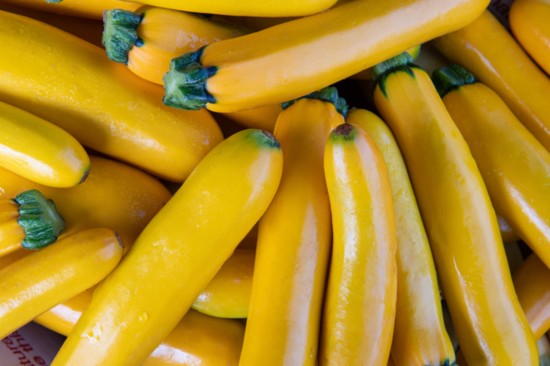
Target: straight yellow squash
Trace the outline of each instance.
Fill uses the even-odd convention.
[[[37,115],[63,128],[85,146],[137,166],[159,177],[174,181],[183,181],[201,158],[222,139],[221,131],[208,111],[177,111],[162,105],[162,88],[132,75],[124,66],[111,62],[106,58],[102,49],[58,29],[27,17],[0,11],[0,99]]]
[[[246,35],[213,43],[193,52],[174,59],[164,81],[165,91],[164,104],[185,109],[198,109],[204,107],[215,112],[229,112],[247,109],[259,106],[286,102],[328,86],[368,68],[407,49],[464,26],[474,20],[488,6],[489,0],[385,0],[363,0],[346,2],[321,13],[289,21]]]
[[[454,350],[444,322],[440,297],[440,291],[433,258],[429,242],[403,157],[392,133],[382,119],[375,114],[365,109],[354,109],[349,112],[346,122],[365,130],[375,143],[382,155],[389,174],[397,232],[397,248],[396,252],[397,272],[397,292],[395,326],[391,348],[391,355],[398,365],[406,366],[445,365],[449,366],[455,364]]]
[[[395,216],[388,172],[382,155],[372,138],[359,127],[344,123],[333,129],[326,144],[324,156],[324,169],[331,210],[333,237],[332,252],[323,312],[319,361],[319,365],[350,366],[385,365],[389,359],[396,312],[397,280],[396,249],[397,245]]]
[[[90,304],[84,312],[52,363],[52,366],[69,365],[90,366],[139,365],[177,325],[199,294],[208,284],[267,208],[278,187],[282,171],[282,154],[277,140],[267,132],[250,129],[238,132],[221,142],[200,162],[186,181],[144,229],[119,266],[95,290]]]
[[[410,57],[405,53],[374,67],[377,83],[373,95],[376,107],[393,132],[403,154],[427,232],[444,297],[447,303],[460,346],[469,365],[496,365],[501,366],[538,365],[538,355],[535,341],[524,313],[515,294],[495,213],[481,175],[466,142],[445,108],[428,74],[422,69],[412,65]]]
[[[116,8],[128,10],[134,10],[142,5],[133,1],[115,0],[64,0],[55,2],[44,0],[1,0],[3,2],[27,8],[45,12],[49,12],[71,16],[101,20],[105,10]]]

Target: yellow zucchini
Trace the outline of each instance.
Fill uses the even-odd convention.
[[[384,159],[390,179],[397,230],[397,295],[396,314],[391,353],[397,364],[405,366],[436,365],[455,365],[454,350],[444,323],[438,282],[434,262],[425,229],[402,155],[391,131],[380,117],[365,109],[352,109],[345,121],[366,131],[376,144]]]
[[[205,314],[217,317],[226,318],[247,318],[248,314],[255,255],[255,249],[251,249],[237,248],[233,254],[227,260],[209,283],[207,287],[201,291],[199,295],[192,304],[192,308]]]
[[[324,156],[324,169],[331,210],[333,236],[329,275],[324,303],[319,356],[319,365],[385,365],[389,359],[396,312],[397,280],[396,249],[397,245],[395,216],[388,172],[382,154],[371,137],[362,129],[351,124],[344,123],[333,129],[326,144]]]
[[[547,98],[550,93],[550,79],[530,58],[504,26],[486,9],[476,20],[465,27],[433,40],[433,45],[449,60],[466,68],[479,80],[492,89],[499,95],[518,118],[537,139],[544,145],[546,149],[550,151],[550,105]]]
[[[331,130],[343,122],[347,107],[339,97],[335,88],[328,88],[287,104],[276,121],[274,133],[280,142],[284,157],[283,175],[280,186],[275,197],[258,225],[258,235],[249,311],[240,363],[241,366],[300,365],[316,365],[321,315],[331,241],[330,207],[323,170],[323,153],[325,144]]]
[[[542,69],[550,76],[550,0],[515,0],[510,7],[509,16],[510,27],[515,37],[521,45]]]
[[[531,254],[517,269],[513,274],[513,279],[516,292],[521,305],[526,315],[535,338],[537,339],[541,337],[550,330],[550,270],[537,255]]]
[[[0,199],[10,199],[25,191],[35,189],[54,201],[58,210],[65,221],[65,230],[61,236],[87,229],[98,227],[109,227],[117,232],[125,245],[125,251],[129,248],[146,225],[169,199],[171,195],[167,189],[159,180],[140,170],[118,161],[95,155],[90,155],[92,169],[86,181],[77,186],[69,188],[53,188],[39,185],[0,167]]]
[[[196,0],[188,0],[184,1],[176,0],[139,0],[140,3],[146,4],[158,7],[199,13],[241,16],[266,17],[276,17],[301,16],[313,14],[327,9],[336,3],[336,0],[290,0],[283,2],[276,0],[265,0],[261,1],[251,0],[234,1],[230,0],[212,0],[208,1]]]
[[[208,111],[177,111],[162,105],[162,88],[134,76],[124,66],[111,62],[106,58],[102,49],[58,29],[27,17],[0,11],[0,69],[4,71],[0,83],[0,99],[37,115],[63,128],[85,146],[137,166],[164,179],[182,182],[205,154],[222,139],[221,131]]]
[[[466,25],[477,17],[488,4],[489,0],[450,0],[443,2],[435,0],[389,0],[381,2],[377,0],[349,1],[321,13],[293,20],[246,35],[210,44],[196,51],[185,54],[172,60],[170,68],[164,79],[165,92],[164,103],[170,106],[187,109],[198,109],[203,107],[216,112],[229,112],[288,101],[318,90],[366,69],[409,48]],[[330,57],[326,56],[330,49]]]
[[[282,171],[282,154],[277,140],[268,132],[250,129],[241,131],[224,140],[204,158],[170,200],[147,225],[121,263],[95,291],[90,304],[63,345],[52,364],[57,365],[137,365],[144,361],[147,357],[173,329],[188,310],[202,289],[206,287],[240,242],[266,210],[278,187]]]
[[[32,181],[48,186],[65,188],[77,185],[86,179],[91,164],[87,153],[79,142],[65,130],[35,115],[6,103],[0,102],[0,148],[0,165]]]
[[[19,194],[12,199],[0,199],[0,257],[21,248],[30,249],[40,249],[56,241],[61,232],[65,229],[65,224],[63,219],[57,210],[54,202],[45,198],[40,191],[33,189]]]
[[[58,303],[68,299],[82,291],[96,284],[108,275],[118,263],[122,256],[122,244],[115,232],[109,229],[98,228],[83,231],[66,237],[47,247],[26,256],[12,263],[0,271],[0,339],[5,337],[40,314]]]
[[[403,154],[426,229],[444,297],[447,303],[461,349],[468,363],[474,365],[538,365],[538,355],[535,342],[528,323],[515,294],[494,210],[481,175],[466,142],[445,108],[429,76],[423,69],[413,66],[410,57],[405,53],[375,66],[376,84],[374,92],[374,102],[383,119],[387,122],[395,136]]]
[[[543,261],[549,267],[550,265],[550,153],[527,129],[517,118],[500,97],[492,89],[480,82],[467,70],[459,65],[453,64],[434,71],[432,78],[450,115],[468,144],[486,185],[496,211],[502,215],[520,237]]]
[[[105,10],[116,8],[124,9],[131,11],[137,9],[141,4],[132,1],[118,0],[67,0],[52,2],[54,1],[40,0],[1,0],[3,2],[31,9],[48,12],[72,16],[101,20]]]

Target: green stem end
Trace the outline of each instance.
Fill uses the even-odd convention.
[[[371,74],[375,83],[380,89],[383,95],[387,97],[386,82],[387,77],[393,73],[398,72],[405,72],[414,78],[414,74],[411,67],[417,67],[414,63],[413,57],[407,52],[404,52],[378,64],[373,67]]]
[[[432,80],[441,98],[449,92],[459,88],[459,87],[477,82],[475,76],[462,66],[456,64],[452,64],[447,66],[441,67],[433,71],[432,76]]]
[[[208,79],[217,73],[217,67],[213,66],[204,67],[200,62],[204,47],[197,50],[172,59],[168,70],[163,79],[165,91],[163,102],[165,105],[177,108],[189,110],[197,110],[205,107],[207,103],[216,103],[215,98],[207,91],[206,84]]]
[[[138,37],[137,29],[144,16],[133,12],[119,9],[105,10],[103,18],[104,26],[102,37],[102,43],[105,48],[107,56],[110,60],[121,63],[128,63],[128,53],[135,45],[140,46],[144,42]]]
[[[333,86],[329,86],[296,99],[282,103],[282,108],[285,109],[291,106],[297,101],[301,99],[315,99],[319,100],[333,104],[337,111],[345,118],[347,117],[348,109],[348,105],[345,99],[340,97],[337,88]]]
[[[26,235],[22,243],[22,247],[26,249],[39,249],[48,245],[56,241],[60,233],[64,230],[65,226],[64,220],[56,208],[55,203],[51,200],[47,199],[37,190],[33,189],[19,194],[12,200],[20,206],[18,210],[19,214],[18,223],[23,229]]]

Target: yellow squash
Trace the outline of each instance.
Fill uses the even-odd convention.
[[[73,233],[86,229],[97,227],[109,227],[117,232],[125,245],[125,251],[129,248],[146,225],[169,199],[171,195],[165,186],[158,180],[146,173],[126,164],[108,158],[90,155],[91,167],[90,173],[86,181],[77,186],[69,188],[55,188],[42,186],[21,177],[5,169],[0,168],[0,199],[10,199],[25,191],[35,189],[54,201],[58,210],[64,219],[66,228],[62,235]]]
[[[123,0],[66,0],[54,2],[46,0],[1,0],[3,2],[31,9],[61,14],[69,16],[74,16],[101,20],[105,10],[116,8],[123,9],[131,11],[136,9],[141,5],[137,3]]]
[[[107,276],[119,262],[122,256],[122,244],[115,232],[109,229],[98,228],[83,231],[66,237],[49,246],[17,260],[0,271],[0,338],[3,338],[27,323],[40,314],[58,303],[66,300],[97,283]]]
[[[434,262],[426,233],[403,157],[392,133],[380,117],[365,109],[353,109],[349,113],[346,121],[366,131],[376,144],[382,155],[388,171],[391,186],[397,231],[397,296],[396,315],[391,354],[396,363],[403,366],[444,365],[451,365],[455,363],[454,350],[444,323],[440,298],[440,292]]]
[[[188,310],[198,295],[208,284],[267,208],[278,187],[282,171],[282,154],[277,140],[269,133],[259,130],[250,129],[241,131],[224,140],[204,158],[170,200],[147,225],[121,263],[109,277],[98,286],[90,304],[63,345],[52,364],[58,365],[139,365],[173,329]]]
[[[326,144],[324,158],[324,169],[331,210],[333,238],[329,275],[324,303],[319,356],[319,365],[385,365],[389,359],[396,312],[397,280],[396,250],[397,244],[395,215],[388,173],[382,154],[371,137],[362,129],[351,124],[344,123],[335,128],[331,133]]]
[[[480,82],[466,69],[455,64],[434,70],[433,80],[450,115],[468,144],[474,158],[481,173],[496,211],[505,218],[512,228],[549,267],[550,265],[550,153],[524,126],[496,93],[484,84]]]
[[[205,314],[222,318],[247,318],[248,314],[255,255],[255,249],[246,249],[238,247],[235,251],[222,266],[208,285],[199,295],[192,304],[192,308]]]
[[[513,279],[516,292],[521,305],[526,315],[535,338],[537,339],[541,337],[550,330],[550,269],[543,263],[541,259],[532,253],[517,269],[513,274]]]
[[[280,142],[285,157],[282,180],[276,195],[267,211],[258,224],[258,235],[249,311],[240,365],[244,366],[297,365],[316,365],[321,316],[331,241],[330,207],[323,170],[323,154],[325,143],[332,129],[344,122],[345,107],[335,88],[328,88],[286,105],[277,121],[274,133]]]
[[[538,365],[538,355],[535,342],[528,323],[515,294],[495,213],[480,173],[465,141],[444,106],[428,74],[423,70],[412,65],[410,57],[405,53],[375,67],[376,85],[374,92],[374,102],[383,119],[387,122],[395,136],[404,157],[428,236],[443,294],[448,306],[460,346],[468,363],[472,365]]]
[[[54,202],[44,197],[40,191],[33,189],[34,190],[25,191],[10,199],[0,199],[0,256],[3,256],[20,248],[31,249],[40,249],[56,241],[61,232],[65,229],[65,224],[63,219],[57,210]]]
[[[79,142],[67,132],[54,124],[15,106],[0,102],[0,156],[0,165],[32,181],[48,186],[65,188],[77,185],[86,179],[91,164],[87,153]]]
[[[433,41],[437,49],[449,60],[466,68],[478,79],[492,89],[499,95],[518,118],[545,147],[550,151],[550,104],[547,99],[550,94],[550,79],[529,57],[509,32],[487,9],[473,22],[467,26],[438,38]]]
[[[510,27],[515,37],[522,46],[542,69],[544,69],[549,76],[550,74],[550,0],[515,0],[510,7],[509,16]]]
[[[362,0],[346,2],[321,13],[293,20],[246,35],[213,43],[195,51],[174,59],[165,78],[165,104],[183,109],[198,109],[204,107],[216,112],[229,112],[288,101],[320,89],[368,68],[409,48],[466,25],[475,19],[488,4],[489,0],[448,0],[443,2],[436,0]],[[330,57],[326,56],[330,49]]]
[[[212,0],[208,1],[198,0],[139,0],[139,3],[151,5],[158,7],[199,13],[231,15],[236,16],[269,17],[303,16],[313,14],[327,9],[337,2],[335,0],[288,0],[284,2],[276,0],[265,0],[261,1],[251,0],[243,0],[239,1],[227,0]]]
[[[184,53],[196,50],[205,45],[214,42],[235,37],[247,33],[244,28],[200,15],[162,8],[147,6],[142,6],[134,12],[118,9],[109,10],[105,13],[104,22],[104,31],[102,39],[108,58],[114,61],[125,63],[130,71],[142,78],[162,86],[164,74],[168,71],[171,59]],[[223,114],[227,117],[245,126],[264,129],[272,131],[278,114],[281,109],[279,103],[249,110]]]
[[[215,145],[222,140],[221,131],[208,111],[177,111],[162,105],[162,88],[136,77],[123,66],[109,61],[105,56],[103,50],[70,34],[35,20],[22,16],[0,11],[0,68],[3,72],[0,81],[0,99],[37,115],[63,128],[85,146],[135,165],[164,179],[182,182],[198,162]]]

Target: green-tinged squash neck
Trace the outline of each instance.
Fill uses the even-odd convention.
[[[206,84],[208,79],[217,73],[217,67],[213,66],[204,67],[201,63],[200,59],[205,47],[203,47],[197,50],[172,59],[170,65],[168,72],[163,77],[165,93],[163,103],[168,106],[189,110],[197,110],[205,107],[207,103],[216,103],[215,98],[207,91]]]
[[[475,83],[477,80],[474,75],[462,66],[456,64],[452,64],[447,66],[441,67],[433,71],[432,76],[432,81],[440,96],[443,97],[448,93],[453,90],[460,88],[462,86]]]
[[[268,147],[266,148],[280,149],[280,144],[278,140],[271,132],[259,129],[251,129],[250,137],[255,140],[258,145]]]
[[[332,130],[329,136],[329,139],[334,142],[350,142],[356,139],[357,133],[357,128],[350,124],[346,123],[342,123]]]
[[[333,86],[329,86],[319,90],[298,98],[293,100],[282,103],[282,108],[286,109],[297,101],[301,99],[315,99],[319,100],[333,104],[336,110],[345,118],[347,117],[348,109],[348,105],[345,99],[340,97],[337,88]]]
[[[105,48],[107,56],[110,60],[121,63],[127,64],[129,51],[135,46],[141,46],[143,42],[138,35],[137,28],[141,23],[144,16],[130,11],[118,9],[105,10],[103,18],[104,28],[102,38],[102,43]]]
[[[410,76],[414,78],[414,73],[412,68],[417,67],[413,62],[413,58],[408,52],[404,52],[376,65],[372,67],[372,76],[376,86],[379,87],[384,96],[387,97],[386,79],[392,74],[398,72],[405,72]]]
[[[39,249],[48,245],[56,241],[58,236],[65,229],[65,224],[64,220],[56,208],[55,203],[51,200],[47,199],[37,190],[29,190],[19,194],[12,200],[19,205],[18,211],[19,215],[18,222],[25,232],[25,237],[22,243],[22,247],[28,249]]]

